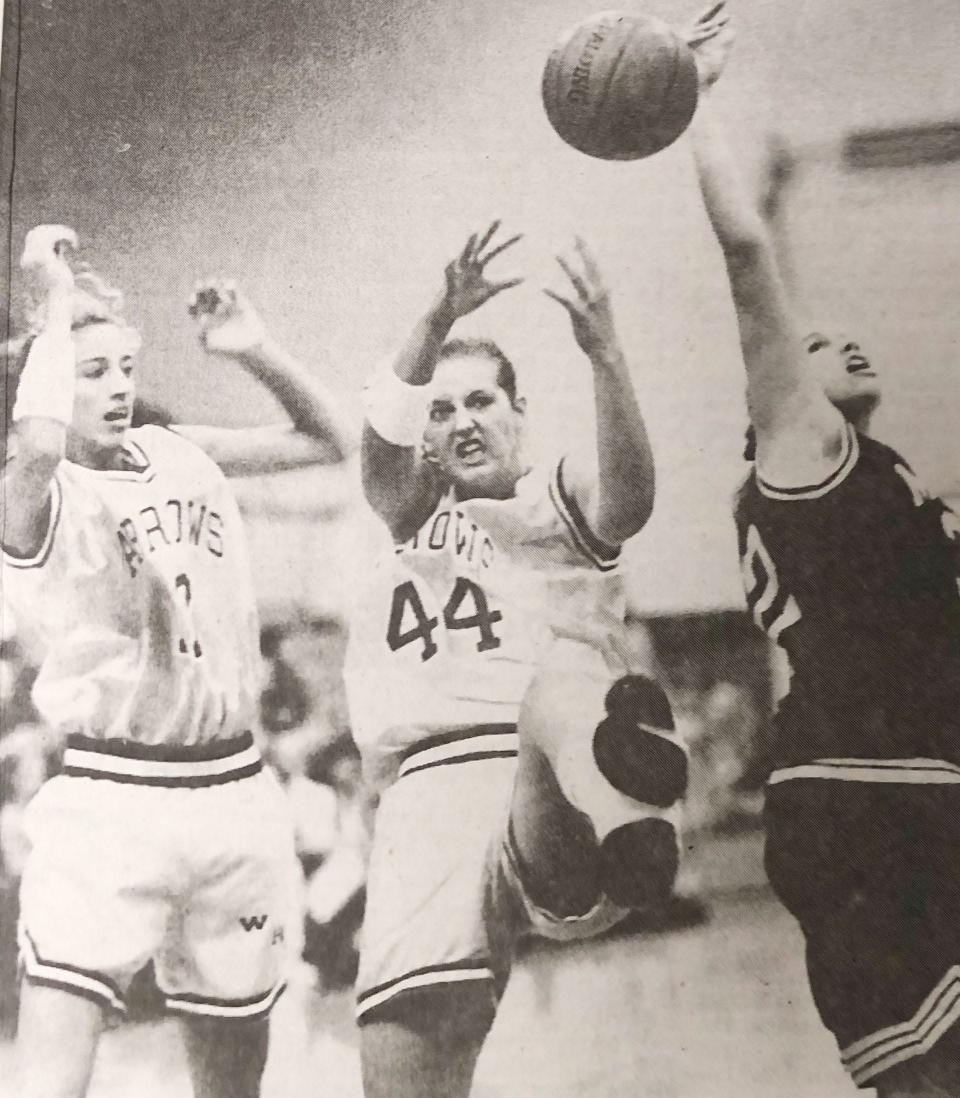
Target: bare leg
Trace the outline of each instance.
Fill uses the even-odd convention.
[[[196,1098],[258,1098],[268,1050],[269,1020],[265,1018],[256,1020],[192,1017],[181,1021]]]
[[[531,899],[539,906],[559,916],[584,915],[595,906],[601,895],[599,847],[592,823],[564,798],[549,760],[540,752],[529,745],[521,750],[511,809],[512,840],[521,865],[524,884]]]
[[[93,1068],[98,1039],[103,1025],[103,1008],[94,1002],[63,990],[38,985],[25,978],[22,984],[18,1026],[17,1044],[20,1078],[18,1093],[22,1098],[82,1098],[86,1094]]]
[[[473,986],[437,988],[400,999],[386,1006],[361,1026],[360,1035],[364,1098],[467,1098],[480,1051],[493,1020],[495,1010],[488,988]]]

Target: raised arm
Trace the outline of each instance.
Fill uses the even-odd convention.
[[[266,387],[288,416],[291,423],[249,428],[229,428],[178,425],[174,429],[201,447],[230,476],[263,474],[318,464],[335,464],[344,460],[354,446],[344,418],[332,396],[323,389],[307,370],[272,339],[250,302],[229,282],[210,282],[199,285],[189,308],[198,323],[201,343],[209,353],[230,358]]]
[[[655,493],[654,461],[645,425],[632,384],[628,366],[618,340],[608,292],[595,261],[581,239],[576,241],[576,257],[557,257],[573,291],[569,296],[549,289],[544,292],[569,312],[576,340],[592,366],[597,435],[597,468],[570,468],[567,483],[592,529],[605,544],[618,547],[644,527],[652,511]]]
[[[24,344],[25,362],[21,371],[6,440],[0,508],[4,550],[17,557],[28,558],[39,552],[49,525],[52,505],[51,481],[65,453],[68,428],[72,419],[75,383],[75,355],[71,337],[74,279],[65,254],[77,243],[76,234],[63,226],[43,225],[27,234],[21,265],[40,303],[41,327],[31,342]]]
[[[747,398],[750,418],[757,435],[759,461],[774,479],[813,476],[841,452],[844,429],[844,419],[828,400],[814,374],[803,360],[799,336],[778,268],[773,243],[759,211],[746,192],[715,112],[711,89],[723,69],[732,41],[725,4],[720,2],[703,15],[688,34],[700,72],[700,104],[691,127],[696,170],[707,213],[722,250],[736,311],[747,376]]]
[[[366,417],[362,441],[362,477],[366,499],[399,543],[413,534],[428,517],[435,504],[438,488],[431,467],[420,457],[427,412],[427,391],[442,348],[457,320],[473,312],[493,296],[522,282],[518,277],[494,282],[486,277],[485,268],[490,261],[521,238],[516,235],[501,243],[493,243],[500,224],[497,220],[482,235],[472,234],[459,255],[446,266],[444,286],[392,362],[385,363],[372,377],[365,390]]]

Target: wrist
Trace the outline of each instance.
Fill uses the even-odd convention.
[[[594,369],[609,372],[621,372],[626,370],[626,359],[618,344],[600,343],[591,348],[587,352],[590,361]]]
[[[237,351],[237,358],[244,362],[256,364],[269,360],[273,360],[281,356],[283,352],[277,343],[265,335]]]
[[[428,313],[427,320],[432,332],[441,339],[445,339],[457,318],[454,308],[445,292],[441,292],[435,300]]]
[[[245,345],[231,349],[220,350],[215,347],[207,349],[217,354],[224,354],[236,361],[241,367],[255,372],[263,368],[288,363],[290,359],[288,353],[265,332],[260,336],[254,339]]]

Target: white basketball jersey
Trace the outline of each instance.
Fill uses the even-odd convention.
[[[54,478],[49,526],[39,552],[29,560],[3,554],[2,595],[18,619],[33,626],[45,651],[33,696],[45,721],[62,732],[182,746],[229,738],[251,728],[256,709],[260,663],[257,617],[240,514],[222,472],[200,449],[173,432],[153,426],[130,430],[125,448],[129,470],[94,470],[63,460]]]
[[[615,548],[603,545],[589,529],[563,482],[563,464],[531,470],[518,481],[513,498],[456,500],[449,494],[412,540],[398,547],[391,559],[383,561],[354,609],[346,667],[352,726],[358,742],[368,753],[395,754],[439,733],[486,724],[516,724],[522,697],[547,644],[556,636],[572,637],[604,651],[623,627],[624,601]]]

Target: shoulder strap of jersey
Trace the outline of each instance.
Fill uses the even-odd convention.
[[[561,458],[555,467],[550,478],[548,488],[551,501],[564,524],[575,547],[596,567],[602,571],[610,571],[616,568],[620,554],[620,547],[607,544],[591,529],[576,499],[565,483],[563,466],[565,459]]]

